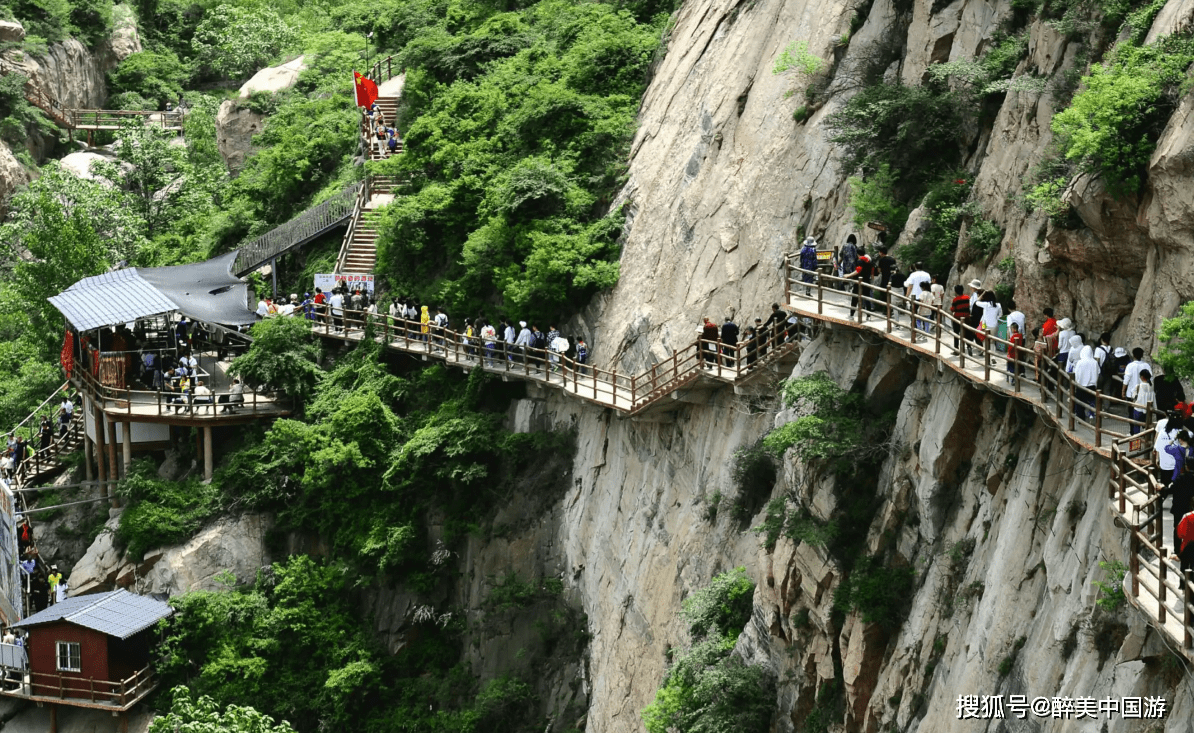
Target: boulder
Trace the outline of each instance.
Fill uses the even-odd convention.
[[[79,151],[67,155],[59,161],[61,167],[78,177],[86,180],[99,181],[105,180],[94,174],[91,169],[92,163],[112,160],[107,156],[88,151]]]
[[[111,36],[105,45],[103,56],[104,65],[110,70],[133,54],[143,50],[136,24],[135,15],[129,6],[121,4],[114,6],[113,13],[115,20],[113,31]]]
[[[0,42],[20,42],[24,40],[25,36],[25,30],[19,21],[11,20],[0,20]]]
[[[109,520],[83,556],[75,565],[68,578],[68,584],[72,595],[84,595],[113,589],[121,559],[124,553],[115,546],[115,533],[119,525],[120,519],[118,515]]]
[[[21,164],[7,144],[0,142],[0,218],[7,213],[6,202],[16,189],[34,179],[36,175]]]
[[[253,151],[252,138],[263,130],[265,116],[240,106],[237,100],[226,100],[219,108],[215,122],[218,149],[229,171],[235,175],[243,166],[246,159]],[[299,57],[278,67],[269,67],[261,70],[241,86],[238,99],[247,99],[252,92],[278,92],[292,87],[298,80],[299,74],[306,68],[304,57]]]
[[[239,93],[240,99],[248,98],[251,93],[258,92],[276,92],[291,88],[298,80],[300,73],[307,68],[302,55],[295,59],[279,66],[263,68],[241,86]]]
[[[136,591],[140,593],[163,593],[174,595],[196,590],[214,590],[223,586],[213,578],[226,571],[235,575],[237,584],[253,582],[259,569],[270,564],[270,557],[266,545],[266,537],[273,525],[273,519],[263,514],[252,514],[236,517],[225,517],[210,525],[182,545],[149,552],[139,566],[147,568],[144,574],[137,573]]]
[[[217,145],[220,153],[229,171],[235,174],[243,167],[246,159],[253,150],[252,137],[260,132],[263,128],[265,117],[246,108],[240,108],[234,100],[226,100],[221,105],[216,116]]]

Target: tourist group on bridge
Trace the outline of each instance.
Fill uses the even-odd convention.
[[[554,324],[543,330],[536,324],[500,316],[495,323],[482,314],[465,323],[462,331],[455,330],[445,308],[420,305],[411,297],[393,297],[385,311],[393,325],[392,336],[422,343],[429,352],[446,354],[460,345],[466,361],[483,362],[485,367],[497,369],[506,361],[520,366],[529,374],[556,372],[560,371],[560,357],[567,356],[585,373],[589,358],[589,348],[583,337],[568,340]],[[305,292],[301,300],[296,293],[280,306],[270,298],[261,298],[256,313],[263,318],[279,316],[303,317],[313,322],[325,324],[337,333],[345,333],[351,326],[363,327],[368,323],[380,328],[382,315],[378,304],[364,288],[350,289],[344,281],[327,294],[317,287],[314,296]]]

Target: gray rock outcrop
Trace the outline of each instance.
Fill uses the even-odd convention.
[[[238,99],[224,101],[220,106],[215,120],[218,149],[230,172],[235,173],[242,168],[246,159],[253,152],[252,137],[262,131],[266,117],[240,105],[240,100],[246,99],[254,92],[274,93],[288,89],[297,83],[300,73],[308,67],[301,56],[285,64],[260,70],[240,87]]]
[[[272,526],[272,519],[263,515],[252,514],[218,520],[181,545],[151,550],[141,559],[131,558],[116,545],[114,533],[119,525],[119,516],[112,519],[75,566],[68,579],[72,596],[126,587],[140,593],[160,593],[175,595],[194,590],[213,590],[226,586],[216,578],[227,571],[235,577],[233,584],[253,583],[259,569],[271,563],[265,544],[266,534]]]
[[[0,20],[0,42],[9,42],[18,43],[24,40],[26,34],[24,28],[20,22],[13,20]]]

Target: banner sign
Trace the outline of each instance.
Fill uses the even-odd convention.
[[[340,282],[347,282],[349,292],[364,288],[371,297],[374,292],[374,281],[375,277],[373,274],[355,273],[342,274],[337,272],[330,274],[315,274],[314,279],[314,287],[322,289],[326,293],[330,293]]]

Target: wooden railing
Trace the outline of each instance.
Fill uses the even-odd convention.
[[[151,691],[159,683],[153,668],[148,665],[128,678],[118,681],[100,680],[75,674],[34,672],[15,668],[5,668],[5,681],[8,685],[17,684],[17,688],[6,687],[5,694],[24,697],[59,699],[65,701],[79,700],[101,705],[109,705],[118,709],[125,709]]]
[[[309,209],[282,225],[262,235],[239,249],[233,268],[236,276],[242,276],[287,252],[311,241],[334,228],[341,226],[347,220],[355,217],[356,207],[363,189],[367,188],[367,183],[358,183],[347,188],[316,206]]]
[[[26,100],[43,111],[57,124],[62,127],[70,128],[69,116],[67,112],[59,103],[56,98],[31,84],[23,69],[0,59],[0,77],[15,73],[26,76],[26,82],[23,89],[23,93]]]
[[[786,258],[785,301],[820,318],[850,321],[860,326],[874,319],[877,327],[892,337],[899,331],[910,334],[898,340],[931,348],[934,356],[955,365],[975,379],[987,383],[1002,375],[1004,387],[1014,394],[1034,395],[1043,404],[1052,403],[1052,415],[1072,435],[1082,428],[1091,431],[1094,447],[1104,449],[1109,440],[1129,437],[1132,429],[1145,430],[1155,422],[1156,414],[1151,404],[1144,409],[1142,420],[1134,416],[1135,405],[1130,401],[1078,384],[1073,376],[1046,355],[1037,356],[1030,341],[1031,333],[1024,334],[1026,344],[1018,346],[981,328],[975,328],[954,317],[945,307],[929,307],[910,298],[903,293],[846,278],[802,270]],[[829,313],[830,309],[852,311],[844,319]],[[813,275],[812,283],[802,281],[805,274]],[[916,327],[914,321],[921,321],[925,327]]]
[[[131,421],[148,417],[177,417],[185,413],[189,418],[218,417],[223,414],[275,416],[290,411],[290,402],[283,398],[260,398],[257,390],[246,387],[243,392],[215,391],[208,395],[196,395],[192,389],[185,393],[162,390],[136,390],[105,385],[86,370],[78,370],[77,375],[81,386],[99,405],[106,415],[114,418],[122,413]]]
[[[1187,656],[1194,656],[1194,579],[1189,572],[1183,572],[1178,558],[1165,545],[1162,498],[1152,459],[1155,428],[1128,439],[1117,439],[1112,444],[1112,469],[1108,495],[1129,533],[1129,565],[1125,574],[1125,590],[1130,602],[1153,620],[1180,646]]]
[[[785,323],[783,329],[772,329],[754,341],[729,345],[710,340],[698,339],[638,374],[627,374],[578,362],[570,356],[547,349],[507,344],[500,335],[489,345],[478,336],[467,336],[460,332],[385,314],[375,314],[342,308],[343,316],[326,307],[313,317],[313,329],[323,336],[348,340],[362,340],[367,332],[387,347],[472,368],[480,368],[560,388],[583,399],[630,414],[638,413],[656,401],[697,379],[701,374],[727,382],[738,381],[769,366],[799,345],[798,325]]]
[[[132,119],[139,118],[143,124],[169,131],[182,131],[185,118],[185,109],[181,108],[164,112],[149,110],[114,110],[76,109],[70,108],[63,111],[69,126],[76,129],[93,130],[119,130]]]
[[[371,178],[367,176],[360,185],[353,203],[349,224],[342,241],[342,245],[337,256],[335,272],[343,272],[354,235],[360,223],[360,220],[371,197]]]

